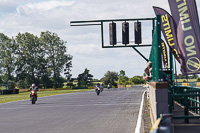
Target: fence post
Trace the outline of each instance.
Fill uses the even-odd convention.
[[[188,116],[189,114],[188,108],[189,106],[189,102],[188,104],[189,101],[187,96],[185,96],[184,99],[185,103],[185,107],[184,112],[185,116]],[[189,123],[189,119],[186,118],[185,121],[187,123]]]

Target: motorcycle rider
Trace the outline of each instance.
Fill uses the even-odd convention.
[[[103,84],[102,82],[100,86],[101,92],[103,91]]]
[[[100,88],[100,84],[98,83],[97,82],[95,89],[97,92],[98,88]]]
[[[109,83],[107,87],[109,90],[111,88],[111,84]]]
[[[37,91],[39,91],[38,87],[33,83],[29,91],[30,91],[34,90],[35,92],[36,98],[36,102],[37,100]],[[30,101],[31,99],[31,93],[30,95]]]

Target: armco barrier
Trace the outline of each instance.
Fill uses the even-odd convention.
[[[1,90],[1,95],[14,94],[19,94],[19,89],[11,89],[7,90]]]
[[[196,82],[196,87],[200,87],[200,82]]]
[[[200,82],[176,82],[175,85],[178,86],[187,86],[196,87],[200,87]]]
[[[93,86],[89,87],[87,88],[89,89],[95,89],[95,87]]]
[[[72,90],[72,88],[56,88],[56,90]]]
[[[129,85],[126,85],[126,88],[131,88],[133,86]]]
[[[71,89],[88,89],[88,87],[74,87]]]
[[[125,88],[125,86],[123,85],[118,85],[118,88]]]
[[[182,83],[182,86],[189,86],[189,83]]]

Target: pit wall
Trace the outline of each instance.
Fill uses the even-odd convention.
[[[160,114],[167,114],[169,113],[168,106],[168,83],[166,82],[150,82],[148,83],[149,85],[149,91],[148,89],[149,95],[150,112],[151,120],[152,124],[154,124],[156,120],[160,117]]]

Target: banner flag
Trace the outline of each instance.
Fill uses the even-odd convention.
[[[180,51],[178,45],[176,33],[176,24],[175,24],[173,19],[171,15],[168,12],[161,8],[153,6],[154,11],[156,15],[161,15],[161,29],[164,37],[169,47],[171,52],[172,52],[174,56],[180,64],[180,57],[179,59]]]
[[[196,1],[194,0],[187,0],[186,3],[186,4],[188,7],[188,11],[192,25],[194,25],[192,26],[197,28],[194,28],[194,29],[196,36],[199,46],[200,48],[200,35],[199,22],[198,11],[197,10]]]
[[[166,45],[164,41],[162,39],[161,41],[162,51],[163,63],[166,68],[168,68],[168,57]]]
[[[197,11],[196,4],[195,0],[168,0],[173,18],[177,26],[177,38],[179,46],[180,53],[181,69],[182,74],[199,74],[200,72],[200,54],[199,35],[200,31],[198,16]]]

